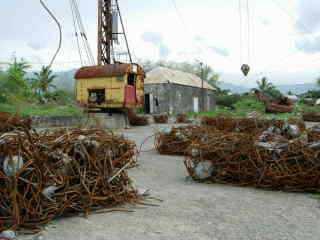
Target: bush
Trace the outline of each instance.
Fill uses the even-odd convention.
[[[305,98],[309,98],[318,99],[320,98],[320,91],[314,90],[310,90],[302,96]]]
[[[69,104],[73,102],[73,96],[68,92],[64,90],[56,90],[52,92],[48,92],[43,95],[43,98],[46,99],[47,102],[53,102],[59,104]]]
[[[259,101],[256,97],[252,96],[243,96],[238,102],[234,104],[234,106],[238,111],[243,112],[253,112],[251,111],[263,112],[265,111],[265,107],[263,103]]]
[[[217,105],[226,107],[231,108],[232,108],[234,104],[238,102],[241,98],[242,97],[238,94],[234,94],[232,95],[219,95],[216,97],[216,101]]]

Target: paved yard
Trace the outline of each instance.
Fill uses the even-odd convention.
[[[143,152],[139,158],[140,167],[130,170],[130,176],[134,179],[136,186],[151,189],[153,196],[164,200],[159,207],[145,207],[137,210],[133,213],[117,213],[90,215],[88,219],[79,217],[58,220],[48,226],[43,234],[37,239],[61,240],[65,239],[116,240],[192,240],[196,239],[211,240],[272,240],[297,239],[320,240],[320,200],[315,199],[312,195],[266,191],[253,189],[211,184],[199,184],[187,179],[182,157],[160,156],[154,151]],[[149,126],[122,131],[129,138],[136,141],[138,145],[148,136],[152,135],[158,126]],[[153,148],[153,138],[144,145],[143,150],[149,150]],[[26,237],[25,239],[32,239],[32,237]]]

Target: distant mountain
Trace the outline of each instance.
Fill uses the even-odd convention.
[[[224,82],[220,82],[219,85],[220,88],[224,90],[229,90],[234,93],[244,93],[250,91],[250,88],[245,87],[243,86],[237,85],[230,83]]]
[[[300,84],[284,85],[280,85],[276,87],[283,93],[286,94],[290,91],[293,93],[298,95],[301,94],[305,93],[310,90],[315,90],[319,89],[316,84],[310,83],[306,83],[304,84]]]
[[[73,93],[74,91],[75,86],[75,82],[74,77],[76,70],[72,70],[68,71],[62,72],[57,72],[53,73],[58,77],[54,80],[54,83],[53,84],[59,88],[67,91]]]
[[[302,84],[282,85],[276,85],[276,87],[284,94],[286,94],[290,91],[295,94],[299,95],[304,93],[310,90],[314,90],[318,89],[319,91],[319,87],[315,84],[311,83],[304,83],[306,84]],[[234,93],[244,93],[250,91],[251,88],[243,86],[237,85],[231,83],[221,82],[219,85],[221,89],[228,90],[229,90]]]

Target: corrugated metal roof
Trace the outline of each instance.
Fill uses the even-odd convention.
[[[201,88],[202,82],[202,80],[197,76],[193,74],[167,68],[163,67],[158,67],[154,69],[147,73],[147,76],[145,80],[145,84],[156,84],[171,83],[188,86],[194,87]],[[204,87],[205,89],[216,90],[215,88],[210,85],[206,82],[204,82]]]

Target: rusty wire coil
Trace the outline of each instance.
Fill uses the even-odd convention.
[[[285,123],[293,124],[298,125],[301,131],[305,131],[306,127],[305,123],[299,119],[289,119],[288,121],[280,120],[272,120],[252,118],[235,118],[229,117],[220,116],[216,117],[202,117],[202,125],[210,126],[222,131],[237,132],[260,132],[265,130],[271,126],[275,126],[281,129]]]
[[[24,128],[31,129],[32,122],[31,118],[26,118],[22,117],[17,114],[12,114],[1,112],[0,115],[0,133],[10,131],[17,128]]]
[[[153,118],[155,123],[160,124],[164,124],[168,123],[169,117],[167,114],[163,114],[161,115],[154,115]]]
[[[144,126],[149,125],[148,118],[145,116],[139,116],[134,112],[131,110],[129,110],[128,113],[128,117],[130,125],[135,126]]]
[[[315,143],[306,143],[298,138],[281,145],[282,147],[269,148],[261,147],[257,142],[257,138],[249,133],[244,133],[224,132],[218,131],[213,134],[207,134],[206,137],[194,142],[189,148],[187,157],[185,159],[185,165],[191,177],[195,180],[204,180],[199,173],[200,169],[209,171],[207,178],[205,179],[216,183],[225,183],[244,186],[251,186],[261,188],[265,188],[290,191],[320,191],[320,153],[319,142]],[[204,162],[207,165],[203,166]]]
[[[27,130],[10,132],[0,135],[0,217],[0,232],[7,229],[18,230],[25,229],[31,233],[39,231],[41,226],[58,217],[83,213],[87,215],[91,212],[103,208],[108,208],[125,203],[131,203],[138,200],[137,191],[132,187],[130,179],[127,174],[126,169],[136,163],[135,155],[136,151],[134,143],[122,137],[98,129],[84,130],[77,129],[65,130],[49,131],[39,133]]]

